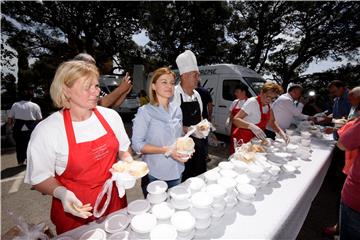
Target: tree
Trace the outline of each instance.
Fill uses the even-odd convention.
[[[146,46],[145,51],[147,55],[158,60],[159,66],[164,65],[171,65],[176,66],[175,59],[180,53],[187,49],[191,49],[195,54],[199,65],[222,62],[225,54],[224,49],[221,48],[221,45],[226,43],[225,34],[225,25],[230,16],[230,10],[226,2],[201,2],[191,1],[177,2],[148,2],[144,7],[145,10],[143,14],[144,18],[143,23],[150,39],[150,43]]]
[[[291,15],[293,23],[288,26],[286,33],[289,37],[279,50],[270,54],[267,68],[273,75],[277,79],[282,80],[284,86],[286,87],[289,82],[298,77],[301,72],[305,71],[309,63],[315,60],[326,59],[330,56],[335,60],[339,60],[339,56],[343,55],[347,57],[357,56],[360,43],[359,29],[360,15],[360,4],[357,2],[291,2],[294,6],[294,11]]]

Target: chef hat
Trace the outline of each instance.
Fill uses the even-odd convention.
[[[302,89],[303,88],[300,84],[290,83],[289,83],[287,87],[287,92],[289,92],[295,88],[299,88]]]
[[[193,52],[189,50],[186,50],[186,51],[180,54],[176,59],[176,63],[178,67],[181,76],[184,72],[185,73],[193,71],[199,71],[196,58]]]

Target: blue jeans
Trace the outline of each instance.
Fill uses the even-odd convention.
[[[342,202],[341,201],[340,208],[340,240],[359,240],[360,238],[360,213],[347,206],[347,205]]]
[[[162,179],[158,179],[148,174],[149,175],[144,176],[141,180],[141,186],[144,197],[145,198],[146,198],[148,193],[146,189],[148,184],[152,182],[157,180],[161,180]],[[178,179],[171,180],[167,181],[165,181],[167,184],[169,189],[181,183],[181,179],[180,178]],[[164,181],[163,179],[162,181]]]

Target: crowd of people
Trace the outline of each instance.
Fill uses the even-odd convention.
[[[177,185],[189,178],[202,174],[207,170],[206,162],[208,158],[208,142],[206,137],[197,130],[190,135],[195,145],[195,152],[190,156],[177,152],[175,146],[176,141],[204,119],[212,120],[212,95],[200,85],[200,74],[195,54],[187,49],[175,59],[180,75],[180,82],[176,85],[174,72],[166,67],[155,70],[150,80],[148,89],[139,93],[140,108],[134,118],[131,141],[126,132],[121,118],[118,113],[108,107],[120,105],[132,88],[131,79],[127,73],[117,88],[109,94],[100,97],[99,74],[95,59],[87,54],[81,54],[59,66],[50,88],[50,93],[53,103],[59,110],[40,122],[42,118],[40,108],[31,101],[31,90],[24,91],[24,99],[14,104],[9,115],[9,123],[14,126],[14,132],[17,145],[17,158],[20,165],[27,161],[25,181],[41,193],[53,196],[51,211],[51,217],[58,234],[65,232],[94,220],[92,212],[97,197],[107,179],[111,178],[110,168],[118,161],[133,162],[133,153],[141,154],[141,159],[148,164],[149,173],[141,179],[141,185],[145,198],[147,185],[152,181],[161,180],[165,181],[169,188]],[[345,239],[360,239],[360,141],[359,137],[360,127],[359,113],[360,87],[349,90],[342,81],[335,80],[328,85],[329,94],[334,97],[333,114],[317,116],[318,108],[307,111],[313,113],[307,115],[302,96],[303,88],[298,84],[289,84],[285,94],[282,87],[274,82],[265,82],[257,96],[250,96],[248,86],[241,84],[237,85],[234,92],[235,99],[229,108],[230,144],[230,154],[233,154],[238,144],[249,142],[254,137],[260,139],[280,137],[288,144],[289,138],[285,131],[296,121],[308,120],[323,125],[336,124],[325,129],[326,133],[334,133],[334,139],[338,141],[338,153],[334,154],[333,165],[338,165],[342,161],[346,161],[344,172],[347,176],[341,195],[340,225],[340,235]],[[120,198],[115,184],[109,206],[104,215],[111,213],[127,206],[126,196]]]

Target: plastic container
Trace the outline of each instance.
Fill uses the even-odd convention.
[[[232,163],[228,161],[223,161],[218,164],[218,165],[220,169],[233,169],[234,167],[233,163]]]
[[[111,240],[128,240],[129,238],[129,232],[125,231],[120,231],[122,232],[118,232],[113,234],[109,237],[106,239]]]
[[[191,192],[193,194],[202,190],[202,188],[206,185],[204,180],[198,177],[193,177],[188,179],[187,179],[185,183],[187,185]]]
[[[216,183],[217,179],[221,177],[219,173],[215,170],[210,170],[206,172],[205,171],[204,176],[205,178],[207,183],[210,184]]]
[[[148,200],[139,199],[134,201],[133,201],[128,204],[127,210],[129,214],[133,215],[137,215],[145,213],[150,209],[150,204]]]
[[[147,192],[150,194],[157,195],[165,193],[168,188],[168,186],[166,182],[165,181],[157,180],[148,184],[147,188]]]
[[[152,229],[150,233],[150,239],[153,240],[162,239],[171,240],[175,240],[177,237],[177,232],[175,227],[169,224],[159,224]]]
[[[131,221],[131,227],[134,232],[142,234],[147,234],[156,226],[157,222],[156,218],[153,214],[147,213],[142,213],[144,214],[140,214],[133,217]]]
[[[224,177],[227,177],[234,178],[239,174],[233,170],[229,169],[223,169],[221,170],[220,171],[220,175]]]
[[[157,219],[162,221],[169,220],[173,214],[174,214],[175,210],[169,203],[163,202],[164,203],[157,204],[152,207],[152,213]]]
[[[237,176],[235,180],[237,184],[246,184],[250,183],[251,179],[246,175],[245,174]],[[279,170],[280,172],[280,169]]]
[[[222,186],[218,184],[211,184],[206,187],[206,192],[211,195],[214,199],[214,201],[218,201],[223,199],[226,194],[226,189]]]
[[[254,186],[247,184],[238,184],[236,187],[237,190],[239,195],[238,196],[244,199],[250,199],[254,198],[254,197],[256,193],[256,188]]]
[[[167,198],[167,194],[165,191],[164,193],[158,194],[153,194],[149,193],[147,196],[147,200],[152,204],[158,204],[165,201]]]
[[[213,198],[211,194],[204,192],[197,192],[199,193],[195,193],[191,198],[191,202],[193,207],[200,208],[209,208],[213,202],[214,199]]]
[[[222,177],[217,180],[217,183],[225,188],[227,193],[230,193],[235,189],[236,185],[236,180],[232,178],[226,177]]]
[[[176,186],[169,189],[169,194],[173,199],[180,200],[184,200],[189,198],[191,194],[189,190],[185,187],[183,186]]]
[[[106,233],[103,229],[97,228],[96,229],[92,229],[88,231],[87,231],[80,236],[79,240],[106,240]]]
[[[183,236],[191,233],[193,230],[195,226],[195,219],[189,212],[185,211],[177,211],[171,218],[171,224],[176,228],[179,233],[181,233],[180,236]]]
[[[126,229],[130,222],[130,218],[127,214],[123,213],[117,213],[114,215],[105,220],[104,224],[104,228],[106,232],[110,233],[114,233],[125,230]]]

